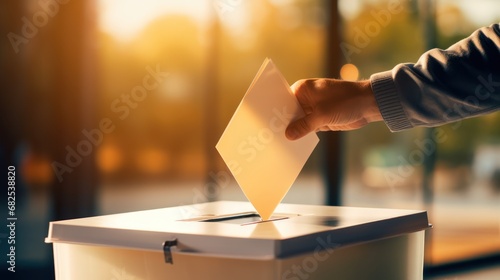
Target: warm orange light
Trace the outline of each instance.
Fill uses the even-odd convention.
[[[168,158],[163,149],[153,148],[140,149],[136,156],[136,167],[141,171],[150,174],[159,174],[165,172],[168,167],[169,163]]]
[[[46,184],[50,183],[53,179],[53,173],[51,165],[49,158],[43,155],[29,152],[25,157],[22,162],[22,173],[24,176],[24,180],[29,184],[33,186],[37,186]]]
[[[104,173],[111,173],[119,169],[122,164],[122,156],[120,150],[115,145],[111,145],[107,144],[109,145],[104,145],[100,146],[97,152],[96,158],[97,164],[100,170]]]
[[[357,67],[353,64],[347,64],[343,65],[340,71],[340,75],[343,80],[351,81],[355,81],[358,80],[359,76],[359,71]]]
[[[187,175],[192,176],[192,174],[205,174],[207,166],[203,156],[203,150],[191,150],[182,153],[179,158],[176,162],[176,173],[180,173],[182,175]]]

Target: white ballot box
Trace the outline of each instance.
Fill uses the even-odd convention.
[[[56,280],[103,279],[109,280],[196,279],[258,280],[285,279],[293,280],[312,279],[398,279],[423,279],[424,232],[429,226],[426,211],[302,205],[280,204],[269,221],[262,222],[249,202],[216,202],[69,220],[51,222],[46,242],[53,243]]]

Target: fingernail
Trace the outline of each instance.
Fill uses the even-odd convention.
[[[286,131],[286,135],[289,140],[295,140],[297,136],[297,131],[294,129],[287,129]]]

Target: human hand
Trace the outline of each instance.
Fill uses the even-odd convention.
[[[306,79],[295,82],[291,87],[292,90],[305,113],[304,117],[290,123],[286,130],[286,137],[291,140],[295,140],[300,138],[313,131],[341,130],[341,131],[358,129],[371,122],[383,120],[371,89],[370,80],[355,82],[333,79],[319,78],[321,79]]]

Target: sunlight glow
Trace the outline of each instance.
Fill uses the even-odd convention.
[[[457,5],[466,16],[469,19],[474,23],[479,26],[488,26],[493,23],[500,22],[500,8],[498,0],[482,0],[478,1],[462,0],[446,0],[441,2],[444,4],[452,4]],[[497,8],[491,8],[495,6]]]
[[[467,18],[473,22],[477,26],[486,26],[500,21],[500,9],[491,7],[498,7],[498,0],[478,0],[474,1],[466,0],[442,0],[437,2],[439,6],[452,4],[460,8]],[[339,9],[341,14],[346,20],[350,20],[356,17],[365,5],[372,3],[378,3],[376,2],[387,3],[391,1],[385,0],[341,0],[339,3]]]
[[[99,0],[99,13],[100,11],[99,21],[100,29],[122,41],[128,41],[132,39],[144,28],[152,21],[158,17],[167,14],[182,14],[187,15],[203,24],[208,21],[213,8],[210,1],[193,1],[171,0],[145,0],[141,1],[133,0]]]

